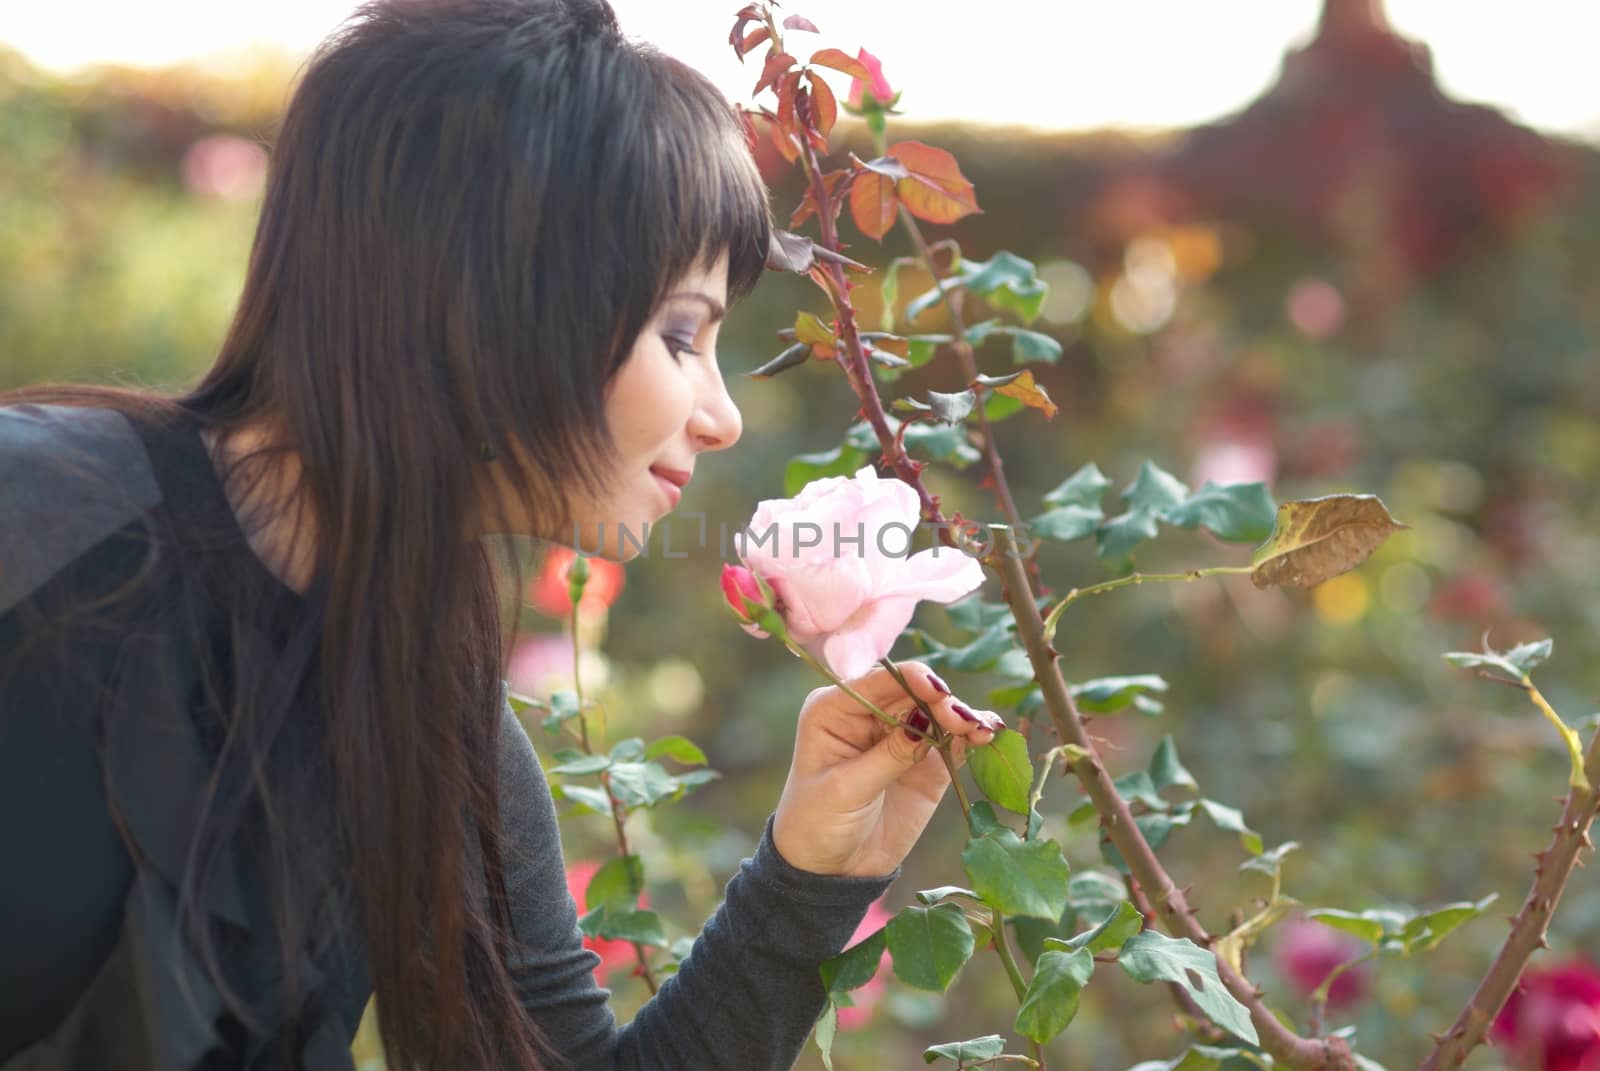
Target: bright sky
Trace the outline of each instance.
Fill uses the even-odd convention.
[[[1272,81],[1285,48],[1305,40],[1315,25],[1320,0],[923,0],[790,0],[783,9],[807,15],[824,33],[815,42],[854,51],[862,44],[879,55],[893,84],[906,87],[901,108],[916,119],[965,118],[1065,129],[1181,126],[1217,117],[1239,108]],[[1445,91],[1465,100],[1495,104],[1539,129],[1600,138],[1600,84],[1588,75],[1600,29],[1600,4],[1592,0],[1522,0],[1516,5],[1440,0],[1388,0],[1389,16],[1402,33],[1429,43]],[[102,59],[153,66],[264,42],[304,52],[352,10],[353,0],[87,0],[76,3],[0,0],[0,43],[19,48],[36,62],[61,71]],[[612,0],[625,29],[686,60],[716,80],[733,99],[745,100],[756,71],[742,72],[725,42],[732,14],[743,0]]]

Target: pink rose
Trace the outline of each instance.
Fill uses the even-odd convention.
[[[754,574],[746,567],[724,564],[721,576],[721,586],[725,601],[738,619],[745,631],[758,638],[765,638],[770,634],[755,625],[755,618],[767,609],[767,598]]]
[[[869,93],[878,106],[888,106],[892,104],[896,95],[883,74],[880,60],[862,47],[858,52],[857,58],[871,75],[870,85],[859,78],[853,78],[848,97],[848,104],[855,109],[862,109],[866,104],[864,94]]]
[[[1527,970],[1492,1025],[1490,1038],[1520,1071],[1600,1071],[1600,971],[1584,960],[1575,960],[1561,965]]]
[[[847,680],[859,677],[888,654],[921,600],[951,603],[979,587],[985,576],[976,558],[942,545],[912,554],[908,550],[921,517],[916,492],[898,479],[881,479],[869,465],[850,478],[830,477],[812,481],[793,499],[763,500],[737,542],[742,561],[769,585],[790,637],[826,664],[837,677]]]
[[[877,972],[871,980],[850,993],[854,1006],[840,1008],[838,1012],[838,1028],[842,1030],[853,1030],[868,1025],[886,989],[884,967],[889,961],[889,954],[886,948],[880,957]],[[866,914],[847,944],[846,949],[855,946],[889,923],[891,916],[879,900],[870,905]]]
[[[1274,961],[1278,969],[1301,994],[1308,997],[1326,981],[1329,974],[1341,965],[1360,958],[1369,949],[1366,944],[1354,936],[1310,920],[1297,919],[1284,923],[1274,947]],[[1342,971],[1329,988],[1327,1006],[1335,1010],[1357,1003],[1367,995],[1371,978],[1368,964]]]

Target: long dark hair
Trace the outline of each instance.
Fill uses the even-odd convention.
[[[231,486],[251,486],[285,453],[299,464],[292,498],[314,554],[323,703],[338,817],[390,1067],[544,1067],[553,1056],[520,1006],[503,958],[511,937],[503,875],[496,747],[502,708],[500,610],[485,531],[491,457],[517,500],[505,513],[538,518],[547,533],[564,532],[572,497],[603,489],[612,452],[603,413],[606,387],[669,287],[693,265],[728,255],[730,300],[750,291],[764,266],[770,224],[764,190],[727,101],[696,71],[624,37],[604,0],[380,0],[363,6],[311,59],[282,120],[241,302],[215,364],[192,390],[170,401],[223,439],[243,425],[273,429],[265,448],[240,456],[223,475]],[[283,795],[270,763],[251,761],[244,791],[263,815],[286,963],[316,914],[294,845],[319,833]],[[226,739],[258,761],[289,689],[233,692]],[[183,900],[191,912],[209,878],[205,862],[239,827],[238,807],[216,807],[207,817]],[[69,391],[52,399],[160,408],[150,397]],[[209,972],[221,987],[220,952],[197,931]],[[268,680],[280,666],[240,666],[241,677]]]

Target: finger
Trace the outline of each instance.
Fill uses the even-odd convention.
[[[859,756],[848,763],[853,787],[863,795],[874,796],[891,786],[909,771],[929,757],[931,744],[903,728],[889,733]],[[908,727],[926,732],[928,719],[920,711],[914,710],[907,717]]]

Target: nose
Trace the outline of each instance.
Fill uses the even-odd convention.
[[[728,392],[720,371],[712,369],[706,385],[701,391],[688,425],[688,430],[698,449],[708,451],[724,450],[736,443],[742,434],[742,416]]]

